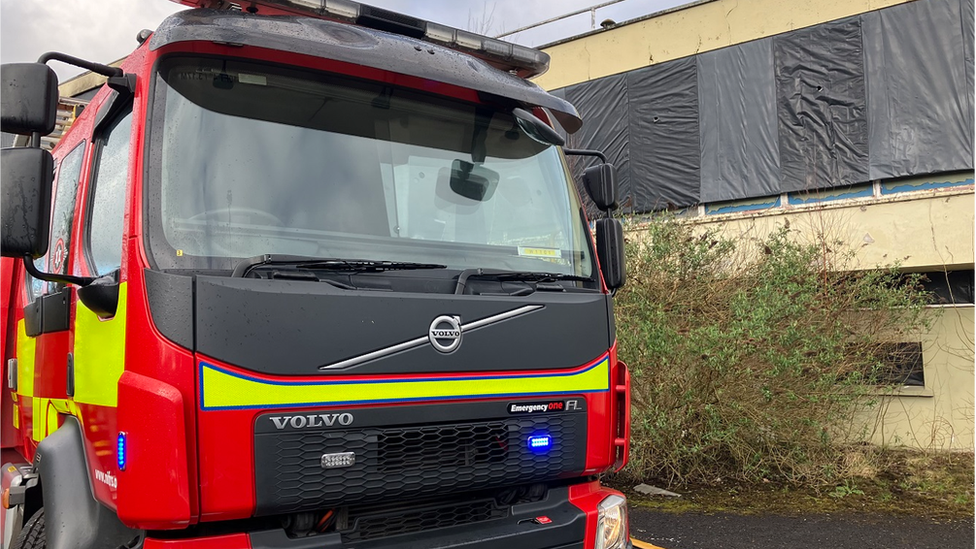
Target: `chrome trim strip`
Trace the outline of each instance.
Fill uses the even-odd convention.
[[[469,331],[498,322],[535,311],[543,308],[543,305],[528,305],[522,307],[479,320],[460,325],[462,333]]]
[[[428,335],[419,337],[328,365],[320,366],[318,370],[332,370],[346,368],[420,346],[429,342]],[[461,325],[462,334],[483,327],[542,309],[545,305],[528,305]]]

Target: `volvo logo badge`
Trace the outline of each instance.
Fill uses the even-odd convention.
[[[428,338],[432,346],[438,351],[442,353],[450,353],[456,350],[459,346],[461,342],[462,329],[460,322],[460,317],[456,316],[442,315],[434,319],[429,328],[428,334]]]

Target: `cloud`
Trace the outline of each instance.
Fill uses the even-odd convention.
[[[34,61],[46,51],[58,51],[85,59],[105,63],[113,61],[127,55],[137,46],[136,35],[144,28],[155,29],[164,18],[182,7],[172,2],[158,0],[0,0],[0,60],[4,63]],[[60,63],[51,64],[61,79],[80,73],[81,69]]]
[[[0,0],[0,62],[32,62],[46,51],[58,51],[93,61],[107,63],[125,56],[137,46],[136,35],[142,28],[155,29],[164,18],[185,7],[168,0]],[[496,34],[593,5],[598,0],[497,0],[485,2],[460,2],[456,0],[366,0],[368,4],[457,27]],[[591,21],[588,13],[565,21],[522,33],[508,39],[528,45],[542,44],[590,30]],[[687,0],[629,0],[598,11],[596,23],[610,16],[619,21],[680,4]],[[54,62],[53,67],[62,80],[81,72],[78,68]]]

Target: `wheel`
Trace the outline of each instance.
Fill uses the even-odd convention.
[[[44,509],[40,508],[26,523],[13,547],[16,549],[43,549],[47,547],[46,541]]]

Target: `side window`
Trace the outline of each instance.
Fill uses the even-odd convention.
[[[129,162],[132,115],[131,111],[107,128],[98,141],[97,159],[94,170],[93,192],[88,233],[88,257],[97,276],[108,274],[121,266],[125,194]]]
[[[52,210],[50,236],[48,254],[34,261],[39,270],[57,274],[68,274],[68,259],[71,246],[72,222],[75,214],[77,191],[85,149],[85,142],[82,142],[63,158],[59,165],[55,180],[54,199]],[[30,279],[32,297],[60,291],[63,285],[34,279],[28,275]]]

